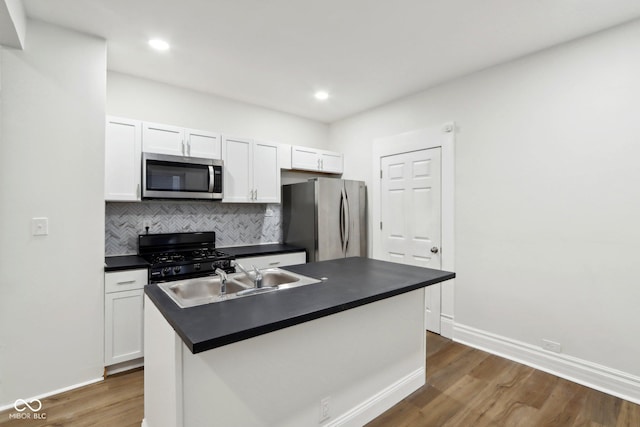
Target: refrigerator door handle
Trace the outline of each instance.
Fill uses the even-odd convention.
[[[351,227],[350,210],[349,201],[347,192],[343,189],[344,193],[345,205],[345,233],[344,252],[345,256],[346,256],[350,238],[350,225]]]
[[[349,226],[348,221],[348,201],[346,192],[343,186],[341,190],[341,207],[340,211],[341,223],[341,234],[342,252],[343,256],[346,256],[346,253],[348,241],[348,230]]]
[[[339,226],[340,240],[341,248],[344,249],[344,195],[344,190],[342,190],[340,195],[339,214]]]

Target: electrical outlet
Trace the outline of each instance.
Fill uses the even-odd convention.
[[[543,339],[542,342],[542,348],[548,351],[554,352],[557,353],[561,353],[561,344],[559,343],[548,340]]]
[[[328,396],[320,400],[320,415],[319,422],[321,423],[329,419],[330,417],[330,396],[329,398]]]

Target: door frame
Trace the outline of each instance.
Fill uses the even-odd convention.
[[[380,171],[381,158],[404,153],[439,147],[441,148],[441,240],[441,264],[443,270],[454,271],[454,247],[455,241],[454,237],[455,203],[454,193],[455,189],[455,149],[454,151],[456,126],[454,121],[447,122],[440,126],[416,130],[373,140],[372,171],[372,227],[372,258],[382,259],[381,246],[382,233],[379,226],[381,219],[381,194]],[[448,338],[453,338],[454,304],[454,279],[442,283],[441,296],[441,335]]]

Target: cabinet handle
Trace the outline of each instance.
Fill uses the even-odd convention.
[[[321,170],[325,170],[324,169],[323,159],[320,160],[321,164]]]
[[[277,261],[269,263],[269,265],[273,266],[275,265],[279,265],[280,263],[280,261]]]
[[[121,281],[117,282],[117,285],[123,285],[135,283],[136,281],[134,278],[133,280]]]
[[[136,198],[138,198],[139,200],[140,196],[140,184],[137,184],[136,193]]]
[[[317,159],[317,166],[318,170],[321,170],[320,161],[320,159]]]
[[[182,155],[185,156],[186,154],[185,143],[184,139],[181,141],[182,145]]]
[[[257,194],[258,190],[256,188],[254,191],[254,200],[257,200]]]

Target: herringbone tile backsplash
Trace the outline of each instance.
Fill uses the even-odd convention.
[[[149,233],[189,232],[194,231],[216,231],[216,243],[217,247],[281,242],[281,206],[277,204],[230,204],[206,201],[163,201],[123,202],[106,202],[105,233],[105,252],[107,256],[137,254],[137,236],[145,232],[145,224],[150,225]],[[273,216],[265,216],[268,212]]]

